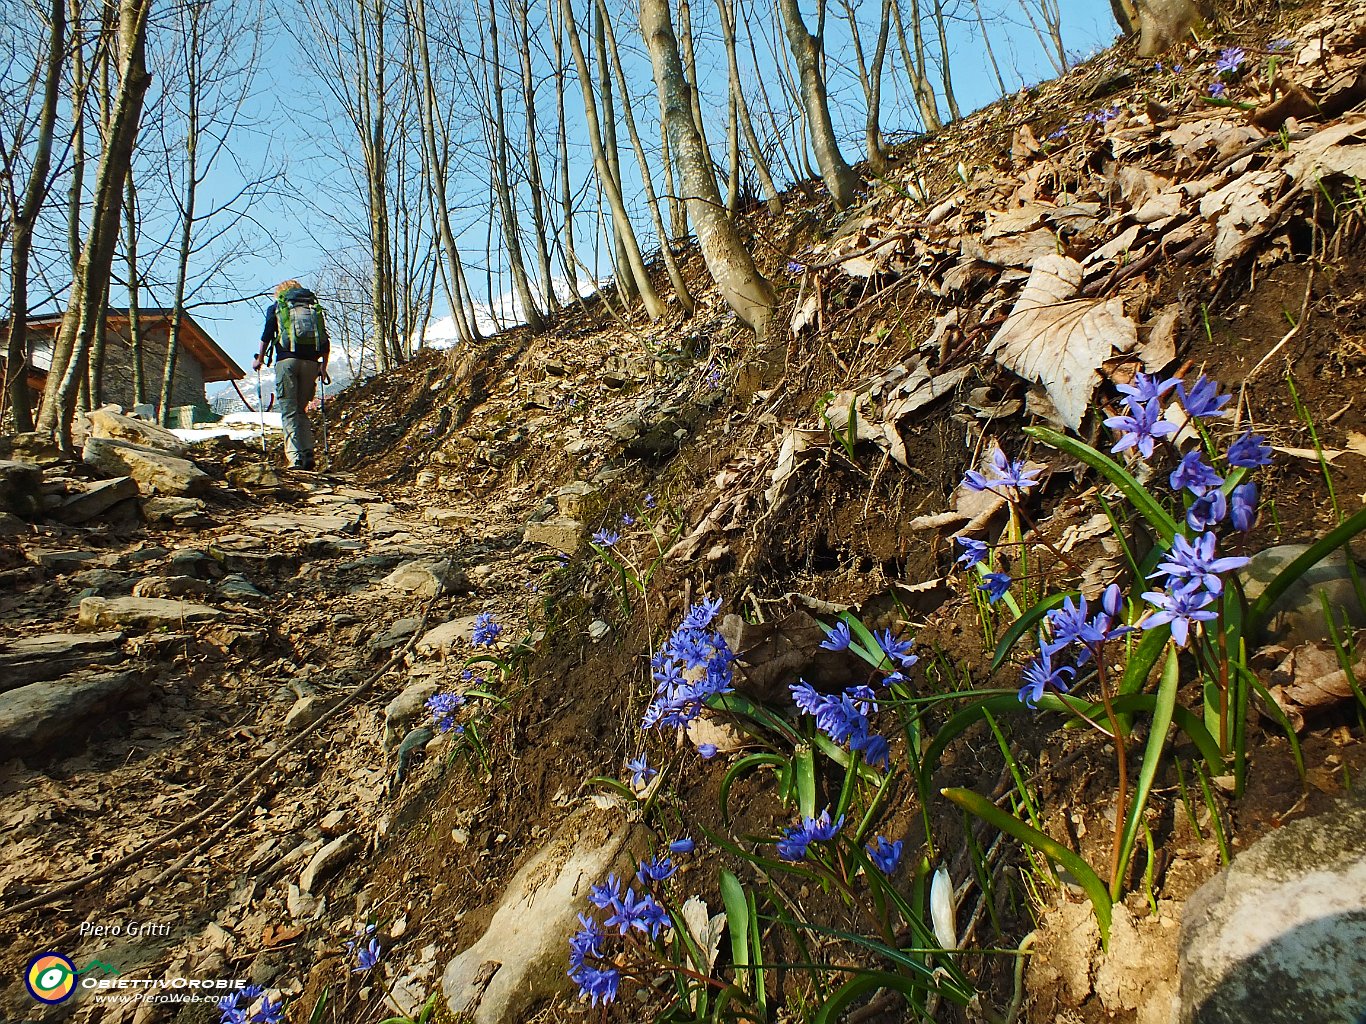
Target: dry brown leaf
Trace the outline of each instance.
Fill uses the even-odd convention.
[[[1272,685],[1268,692],[1291,720],[1297,731],[1303,727],[1305,714],[1337,705],[1354,697],[1350,680],[1340,664],[1336,651],[1329,647],[1310,643],[1292,649],[1271,673]],[[1353,673],[1357,680],[1366,679],[1366,658],[1353,665]]]
[[[1292,157],[1285,167],[1285,171],[1304,189],[1317,189],[1319,180],[1326,176],[1339,175],[1366,179],[1366,115],[1357,115],[1327,128],[1294,145]]]
[[[1099,380],[1098,369],[1114,350],[1131,351],[1137,343],[1137,328],[1123,312],[1122,299],[1075,299],[1083,274],[1081,264],[1068,257],[1051,255],[1038,260],[1016,305],[986,351],[1000,363],[1028,380],[1041,382],[1067,426],[1078,430]]]
[[[1213,261],[1216,267],[1239,254],[1241,241],[1255,229],[1262,229],[1271,214],[1270,200],[1274,190],[1284,181],[1285,173],[1281,168],[1270,168],[1245,174],[1223,187],[1206,195],[1201,201],[1199,209],[1202,216],[1216,222],[1216,235],[1213,251]]]
[[[280,945],[294,940],[303,934],[306,929],[302,926],[281,926],[270,924],[265,927],[262,936],[262,947],[269,948]]]
[[[1044,228],[1038,228],[1031,231],[1005,236],[986,244],[981,238],[970,235],[962,239],[962,251],[965,256],[999,266],[1031,266],[1040,259],[1057,253],[1058,241],[1054,233]]]

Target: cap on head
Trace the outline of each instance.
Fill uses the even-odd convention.
[[[291,279],[280,283],[275,289],[275,296],[278,298],[288,291],[298,289],[302,289],[303,286],[296,280]]]

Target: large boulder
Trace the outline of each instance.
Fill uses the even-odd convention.
[[[108,511],[120,502],[137,497],[139,493],[137,482],[128,476],[120,476],[94,483],[67,497],[56,511],[56,517],[63,522],[74,525],[86,522]]]
[[[1366,1018],[1366,803],[1345,801],[1328,813],[1288,824],[1253,844],[1222,872],[1195,892],[1186,904],[1180,938],[1181,1024],[1356,1024]]]
[[[491,917],[483,936],[453,959],[444,972],[442,990],[454,1018],[473,1024],[521,1024],[531,1005],[573,988],[566,974],[567,942],[579,926],[577,913],[587,910],[588,885],[602,880],[611,871],[628,878],[636,865],[629,859],[633,830],[618,807],[584,806],[564,821],[553,837],[523,865],[512,880]]]
[[[0,692],[17,688],[36,682],[47,681],[96,664],[106,664],[123,658],[119,645],[123,634],[117,631],[68,634],[57,633],[16,639],[0,644]]]
[[[81,457],[88,464],[111,476],[130,476],[136,481],[139,492],[145,495],[173,495],[184,496],[204,493],[212,487],[212,479],[191,461],[158,450],[118,440],[91,437],[85,443]]]
[[[32,757],[52,753],[55,749],[83,738],[110,715],[143,704],[148,691],[139,671],[112,671],[32,683],[0,694],[0,749],[6,757]]]
[[[1366,611],[1358,594],[1345,551],[1338,549],[1309,569],[1272,604],[1265,639],[1291,647],[1328,638],[1329,634],[1324,616],[1323,601],[1327,601],[1339,630],[1345,617],[1351,629],[1366,627]],[[1248,600],[1255,601],[1278,574],[1310,547],[1306,544],[1287,544],[1269,548],[1255,554],[1241,573]]]
[[[189,445],[171,431],[154,424],[122,414],[117,407],[106,407],[86,413],[86,418],[90,425],[89,436],[95,438],[120,440],[168,454],[183,457],[189,452]]]

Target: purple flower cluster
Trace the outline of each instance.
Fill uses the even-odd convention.
[[[708,627],[720,608],[721,599],[704,599],[694,606],[652,660],[652,676],[656,683],[655,696],[643,717],[642,728],[680,727],[698,718],[708,698],[732,692],[732,663],[735,657],[718,631]]]
[[[620,533],[606,528],[597,531],[592,535],[591,540],[593,544],[603,547],[612,547],[620,541],[621,537]]]
[[[800,823],[785,830],[782,837],[776,842],[777,852],[784,860],[799,861],[806,858],[810,845],[815,842],[828,842],[836,836],[844,824],[844,815],[832,822],[828,806],[816,818],[803,818]]]
[[[434,722],[440,731],[445,732],[454,730],[458,733],[464,731],[457,721],[457,716],[460,709],[464,706],[466,699],[462,694],[453,692],[435,694],[425,702],[425,706],[432,713]]]
[[[1019,699],[1030,708],[1036,707],[1038,701],[1047,691],[1068,692],[1077,671],[1091,660],[1100,660],[1103,644],[1134,630],[1122,621],[1124,606],[1123,593],[1117,584],[1111,584],[1102,595],[1097,608],[1093,614],[1084,596],[1065,599],[1062,605],[1049,611],[1045,619],[1051,639],[1040,636],[1040,654],[1023,671]],[[1072,664],[1055,664],[1055,657],[1067,653],[1072,654]]]
[[[1039,469],[1026,469],[1024,460],[1010,461],[998,446],[992,450],[988,460],[993,476],[988,476],[976,470],[970,470],[964,475],[963,485],[974,492],[989,491],[1010,497],[1003,492],[1008,490],[1016,493],[1038,485]]]
[[[1237,46],[1224,49],[1216,61],[1214,67],[1215,72],[1219,74],[1235,74],[1239,71],[1247,56],[1246,50]]]
[[[658,771],[649,765],[645,754],[631,760],[627,764],[627,770],[632,773],[632,783],[638,789],[642,787],[652,778],[658,775]]]
[[[498,636],[503,632],[503,627],[494,620],[492,614],[488,612],[484,612],[477,615],[472,631],[471,642],[475,647],[492,647]]]
[[[376,928],[375,924],[368,924],[359,929],[355,938],[346,942],[345,947],[349,954],[355,955],[357,966],[352,969],[352,973],[366,973],[377,965],[382,956],[382,948],[377,937],[375,937]]]
[[[676,873],[677,868],[669,855],[661,855],[638,864],[634,885],[627,886],[612,873],[602,882],[590,886],[588,900],[603,916],[602,922],[590,915],[578,914],[581,929],[570,939],[569,976],[579,986],[580,996],[594,1004],[612,1002],[618,995],[621,975],[610,959],[611,932],[619,940],[635,932],[654,941],[672,928],[672,919],[658,896],[658,887]],[[692,853],[695,843],[687,837],[669,843],[670,854],[681,855]]]
[[[282,1001],[270,999],[258,985],[248,985],[232,993],[225,995],[218,1000],[216,1006],[220,1013],[220,1024],[281,1024],[284,1018]],[[260,1005],[252,1013],[252,1008],[259,1000]]]
[[[877,710],[874,691],[866,685],[851,686],[839,694],[822,694],[803,681],[790,686],[794,701],[799,709],[815,718],[817,727],[836,743],[847,746],[850,750],[862,752],[866,763],[887,766],[889,762],[889,747],[885,738],[872,732],[867,713]]]
[[[1105,124],[1119,116],[1120,110],[1119,106],[1113,106],[1108,108],[1102,108],[1088,113],[1084,115],[1083,120],[1089,123],[1100,124]]]
[[[889,841],[884,837],[878,834],[872,844],[865,847],[866,851],[876,867],[885,875],[890,875],[895,869],[901,857],[903,849],[903,841]]]

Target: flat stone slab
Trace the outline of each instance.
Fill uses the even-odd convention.
[[[56,518],[68,524],[80,524],[102,514],[120,502],[135,497],[140,493],[136,482],[131,476],[121,476],[98,482],[79,493],[69,496],[56,512]]]
[[[524,538],[527,542],[541,544],[571,555],[576,553],[582,544],[587,532],[583,522],[565,517],[554,517],[540,522],[530,522],[525,527]]]
[[[521,1024],[531,1004],[574,988],[566,973],[567,942],[579,926],[576,914],[587,909],[588,887],[602,880],[611,871],[628,878],[635,867],[628,850],[633,831],[619,808],[603,809],[589,805],[568,816],[550,840],[518,870],[493,913],[484,935],[450,962],[443,975],[442,992],[454,1018],[474,1024]]]
[[[119,630],[95,633],[60,633],[17,639],[0,648],[0,691],[8,691],[37,682],[55,679],[79,669],[119,660],[123,657],[119,644],[123,636]]]
[[[264,514],[244,524],[252,531],[281,535],[294,534],[303,538],[328,533],[352,534],[360,527],[361,515],[352,516],[306,513]]]
[[[1343,801],[1329,813],[1290,823],[1253,844],[1226,869],[1195,892],[1185,905],[1180,942],[1181,1024],[1358,1024],[1366,1015],[1366,803]]]
[[[468,585],[462,575],[454,570],[448,560],[419,559],[407,562],[399,566],[381,580],[381,586],[407,593],[419,598],[431,598]]]
[[[191,496],[209,491],[213,480],[191,461],[164,452],[117,440],[92,437],[86,441],[82,454],[84,462],[112,476],[130,475],[136,482],[140,493],[145,494]]]
[[[442,657],[450,654],[462,643],[467,643],[471,640],[474,626],[477,616],[464,616],[439,625],[425,633],[415,646],[414,650],[419,657],[428,658]]]
[[[126,626],[143,629],[178,628],[182,625],[214,621],[225,617],[225,613],[218,609],[196,603],[160,598],[129,597],[108,598],[90,597],[80,602],[79,623],[89,628],[116,626]]]
[[[138,706],[145,702],[147,691],[140,672],[126,670],[74,676],[32,683],[0,694],[0,748],[6,756],[29,757],[45,755],[85,738],[93,728],[112,714]]]

